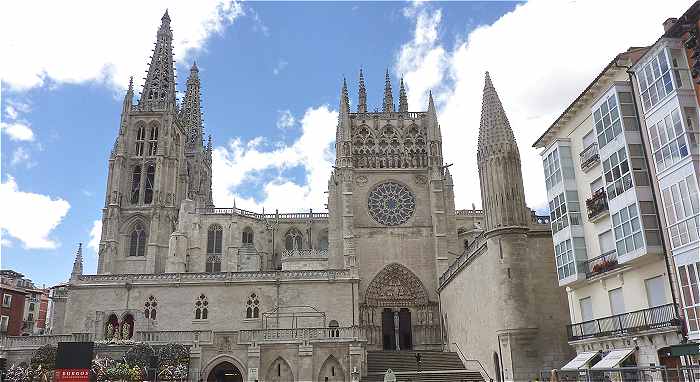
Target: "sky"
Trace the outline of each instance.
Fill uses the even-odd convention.
[[[68,279],[78,243],[84,244],[85,273],[95,273],[109,154],[118,129],[122,98],[131,75],[140,89],[162,14],[168,8],[173,29],[178,91],[184,92],[186,75],[195,59],[200,70],[205,131],[213,140],[213,188],[215,205],[272,211],[323,210],[331,167],[340,90],[343,78],[347,78],[353,110],[356,104],[358,71],[364,69],[370,110],[381,105],[385,70],[389,70],[395,90],[403,75],[411,111],[426,111],[428,90],[433,90],[443,136],[445,161],[452,164],[457,208],[480,207],[476,149],[484,71],[488,70],[507,113],[520,148],[528,207],[546,214],[546,195],[539,152],[530,147],[614,56],[632,46],[650,45],[660,36],[664,19],[679,16],[693,3],[687,0],[646,1],[566,0],[535,0],[527,2],[237,2],[232,0],[119,2],[12,0],[0,4],[0,47],[4,57],[0,62],[0,268],[19,271],[39,285],[52,285]]]

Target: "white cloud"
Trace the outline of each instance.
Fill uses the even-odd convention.
[[[184,62],[192,50],[201,48],[211,34],[221,32],[225,26],[244,12],[242,6],[233,0],[180,1],[124,1],[109,3],[81,0],[68,3],[57,1],[41,3],[41,12],[37,12],[37,3],[30,1],[7,2],[0,17],[0,33],[4,36],[0,45],[4,58],[0,63],[0,70],[3,74],[3,83],[14,89],[23,90],[43,85],[50,79],[57,83],[78,83],[88,81],[101,81],[119,88],[125,88],[132,74],[138,79],[146,68],[162,14],[168,7],[174,36],[175,60]],[[31,20],[32,27],[27,28],[27,20]]]
[[[299,210],[308,208],[321,209],[325,208],[327,183],[334,159],[333,146],[338,113],[325,106],[307,109],[300,121],[302,132],[301,136],[290,145],[278,142],[267,144],[260,136],[245,143],[238,138],[231,140],[227,147],[216,147],[213,153],[213,193],[215,203],[219,206],[232,206],[235,198],[238,207],[259,211],[264,206]],[[299,166],[304,169],[305,180],[301,185],[281,175],[266,183],[261,188],[265,199],[241,198],[237,188],[247,181],[256,181],[255,177],[263,170],[276,170],[280,175],[284,170]]]
[[[26,249],[50,249],[55,248],[60,244],[48,237],[65,216],[71,205],[63,199],[54,199],[49,196],[35,193],[20,191],[15,179],[8,175],[7,180],[0,184],[0,225],[1,230],[22,242]]]
[[[290,110],[282,110],[277,112],[279,113],[278,119],[276,123],[276,127],[281,130],[287,130],[293,127],[295,123],[295,119]]]
[[[23,147],[17,147],[13,152],[11,161],[11,165],[15,166],[16,165],[21,163],[25,163],[27,167],[33,167],[34,163],[29,161],[30,160],[30,156],[27,150]]]
[[[609,1],[568,1],[534,0],[518,6],[492,24],[478,27],[453,48],[445,49],[439,38],[441,14],[432,4],[410,7],[406,15],[415,19],[416,29],[413,40],[402,46],[394,69],[405,74],[408,90],[409,107],[414,110],[425,109],[425,93],[428,88],[437,89],[438,115],[441,124],[446,162],[455,162],[452,172],[454,177],[457,208],[463,208],[480,199],[476,161],[476,140],[479,124],[484,71],[489,71],[505,108],[519,144],[523,169],[527,172],[524,183],[528,205],[534,208],[544,207],[546,198],[541,161],[538,152],[530,146],[615,55],[632,46],[641,46],[653,43],[663,31],[661,24],[667,17],[678,17],[689,5],[688,1],[676,0],[663,2]]]
[[[4,122],[0,122],[0,130],[1,130],[10,137],[11,140],[16,141],[33,141],[35,137],[33,132],[29,125],[24,122],[15,121],[8,123]]]
[[[93,250],[96,255],[99,250],[99,243],[101,238],[102,226],[102,220],[94,220],[90,232],[90,239],[87,246]]]
[[[276,75],[278,75],[288,64],[288,62],[283,60],[280,60],[273,70],[273,74]]]

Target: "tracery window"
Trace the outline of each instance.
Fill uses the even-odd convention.
[[[143,156],[144,152],[144,144],[146,132],[145,126],[143,125],[139,125],[137,129],[136,141],[135,146],[135,155],[138,156]]]
[[[131,201],[132,204],[138,204],[139,200],[141,180],[141,166],[135,166],[132,172],[132,178]]]
[[[157,151],[158,131],[158,127],[157,125],[153,125],[150,130],[150,133],[148,145],[148,155],[151,156],[155,156]]]
[[[253,245],[253,241],[254,237],[253,230],[249,227],[245,227],[242,233],[242,241],[243,245]]]
[[[144,204],[151,204],[153,201],[153,191],[154,185],[155,169],[155,165],[148,165],[146,172],[145,184],[144,197]]]
[[[158,305],[157,301],[155,297],[151,295],[146,300],[144,304],[144,315],[146,319],[156,320],[157,314],[157,305]]]
[[[145,231],[143,227],[139,222],[134,227],[130,235],[129,256],[144,256],[145,254],[146,235]]]
[[[207,297],[202,293],[195,302],[195,307],[194,311],[195,315],[195,320],[204,320],[208,319],[208,302]]]
[[[260,311],[259,306],[259,299],[256,293],[252,293],[249,297],[246,303],[246,318],[249,319],[259,318]]]
[[[206,272],[221,272],[222,239],[223,230],[221,226],[222,225],[214,224],[209,227],[207,234],[207,253]]]
[[[368,208],[370,216],[376,221],[381,224],[389,226],[395,226],[405,223],[413,214],[415,210],[415,197],[411,191],[405,186],[394,182],[385,182],[375,187],[368,195]]]
[[[413,168],[427,166],[426,128],[413,123],[405,127],[388,124],[380,129],[373,129],[363,124],[352,129],[352,153],[354,166],[365,168]]]
[[[301,234],[297,228],[292,228],[286,233],[285,238],[285,250],[301,250],[302,248],[303,238]]]

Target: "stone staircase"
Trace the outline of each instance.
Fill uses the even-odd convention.
[[[367,351],[367,376],[362,379],[363,382],[383,382],[385,373],[388,368],[394,371],[397,381],[425,382],[440,381],[469,382],[484,382],[484,379],[479,371],[467,370],[464,366],[458,354],[454,352],[428,351]],[[421,353],[421,371],[418,371],[415,353]]]

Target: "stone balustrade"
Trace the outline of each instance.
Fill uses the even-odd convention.
[[[175,343],[188,344],[195,346],[199,346],[199,344],[211,344],[213,341],[213,335],[212,331],[141,331],[136,333],[135,340],[139,342],[145,342],[155,344]]]
[[[15,349],[28,349],[38,348],[47,344],[56,346],[60,342],[68,342],[91,341],[93,337],[91,333],[76,333],[72,334],[48,335],[20,336],[0,336],[0,349],[4,350]]]
[[[300,280],[321,280],[351,278],[350,270],[344,269],[324,270],[320,269],[317,270],[262,271],[236,272],[192,273],[134,274],[92,275],[82,275],[79,279],[81,283],[104,283],[141,282],[178,283],[190,281],[201,281],[205,280],[227,282],[271,281]]]
[[[284,250],[282,253],[282,257],[328,257],[328,249],[296,249],[294,250]]]
[[[239,344],[264,343],[278,343],[301,342],[334,342],[363,341],[364,337],[363,332],[359,326],[352,326],[348,327],[303,328],[267,329],[243,330],[239,332]]]

